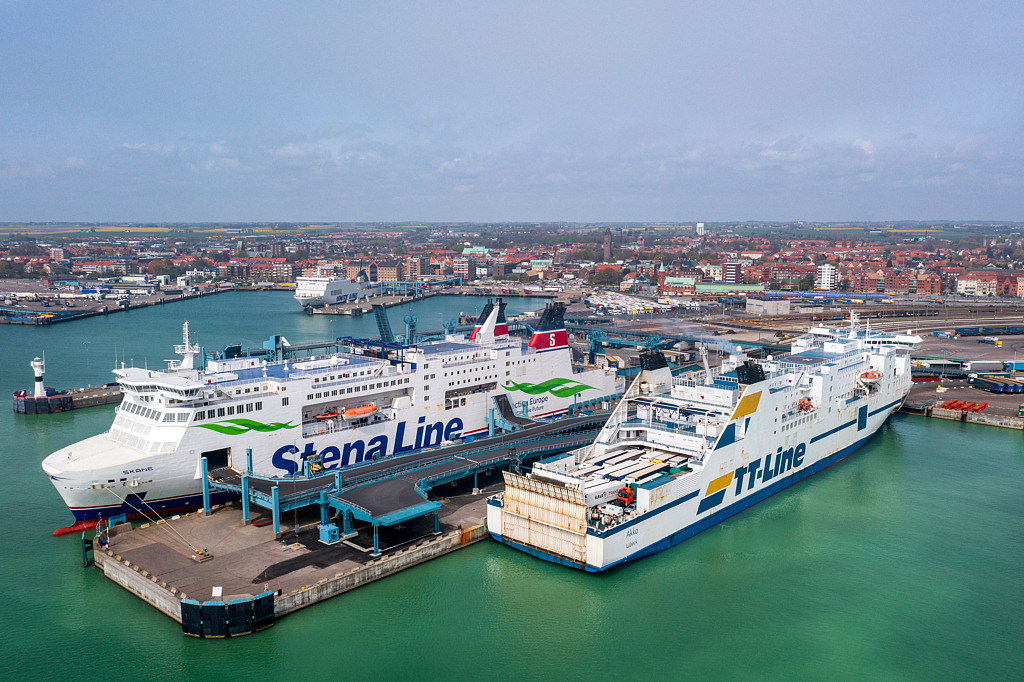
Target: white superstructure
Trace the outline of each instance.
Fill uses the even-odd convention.
[[[370,282],[352,281],[343,277],[331,276],[317,276],[313,277],[300,277],[296,279],[296,290],[294,296],[303,307],[319,307],[353,301],[371,296],[378,290],[377,286]]]
[[[525,475],[506,473],[506,490],[488,500],[488,530],[495,539],[551,561],[595,572],[668,548],[842,459],[863,445],[901,404],[911,387],[911,363],[906,351],[892,346],[872,346],[857,334],[843,338],[798,338],[788,356],[755,361],[733,356],[721,367],[697,372],[673,378],[660,355],[643,356],[644,366],[593,445],[536,465]]]
[[[871,348],[890,346],[903,350],[913,351],[917,349],[923,341],[922,337],[911,332],[901,333],[872,329],[869,321],[861,326],[858,313],[851,313],[849,327],[827,327],[823,323],[808,329],[808,335],[823,340],[860,339],[866,347]]]
[[[190,338],[186,323],[182,344],[175,347],[181,358],[163,371],[126,367],[114,371],[125,396],[108,431],[58,450],[44,460],[42,467],[79,521],[125,513],[197,506],[201,503],[201,457],[206,457],[210,468],[231,465],[244,470],[251,449],[254,473],[279,477],[302,471],[303,460],[317,453],[328,470],[401,454],[488,432],[488,417],[497,397],[506,397],[518,413],[533,418],[554,418],[584,405],[613,399],[625,387],[614,371],[603,367],[574,365],[560,317],[565,307],[552,306],[540,319],[528,344],[509,337],[501,300],[487,305],[470,338],[450,336],[445,341],[403,347],[371,343],[340,346],[330,355],[273,362],[250,356],[210,360]]]

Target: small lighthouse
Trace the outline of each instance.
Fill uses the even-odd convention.
[[[44,378],[45,365],[43,360],[36,356],[30,363],[35,375],[34,393],[34,397],[38,398],[47,396],[46,395],[44,384]]]

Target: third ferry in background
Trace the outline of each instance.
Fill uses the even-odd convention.
[[[911,387],[911,361],[906,347],[876,343],[853,327],[845,333],[817,334],[795,340],[790,355],[754,360],[734,354],[720,367],[710,368],[704,351],[704,370],[674,378],[660,354],[643,355],[642,370],[592,445],[534,465],[526,476],[505,472],[506,491],[488,500],[487,528],[494,539],[541,558],[588,571],[598,571],[663,550],[696,534],[839,461],[859,449],[902,404]]]
[[[322,356],[288,360],[234,354],[210,358],[190,339],[186,322],[183,341],[175,350],[182,356],[164,371],[125,366],[114,371],[124,396],[108,431],[58,450],[43,461],[43,468],[79,523],[120,514],[138,515],[201,506],[201,458],[206,457],[210,469],[227,466],[246,467],[246,449],[251,449],[255,474],[285,476],[303,471],[303,460],[318,454],[324,468],[332,469],[435,447],[469,436],[488,434],[488,414],[506,400],[517,414],[531,418],[555,418],[586,406],[609,402],[622,394],[624,384],[612,368],[574,363],[563,321],[565,305],[552,304],[539,316],[529,343],[510,337],[501,299],[487,303],[469,337],[450,335],[445,341],[402,345],[342,339],[335,352]]]
[[[301,277],[296,278],[296,290],[294,296],[302,306],[314,308],[341,303],[351,302],[374,295],[378,290],[378,286],[370,282],[349,279],[331,274],[319,276]]]

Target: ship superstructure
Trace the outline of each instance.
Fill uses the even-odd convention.
[[[833,327],[827,326],[823,323],[809,329],[807,334],[822,340],[838,340],[856,338],[860,339],[866,348],[873,348],[889,346],[904,350],[913,351],[917,349],[923,341],[922,337],[908,331],[904,333],[886,331],[871,328],[870,320],[861,325],[859,315],[855,312],[851,312],[848,327]]]
[[[325,272],[317,276],[296,278],[296,290],[294,296],[303,307],[318,307],[354,301],[371,296],[378,291],[378,287],[371,282],[355,280],[351,280]]]
[[[108,431],[56,451],[44,460],[43,468],[79,521],[126,513],[186,508],[201,505],[201,458],[205,457],[210,468],[229,465],[244,469],[251,449],[254,473],[282,477],[302,472],[304,460],[317,454],[324,468],[331,469],[402,454],[486,433],[495,399],[508,400],[519,415],[535,419],[554,418],[586,405],[609,401],[621,394],[625,384],[613,370],[594,365],[574,365],[562,319],[564,305],[552,304],[542,314],[528,343],[508,336],[503,301],[493,302],[470,339],[449,335],[445,341],[404,346],[367,342],[348,345],[329,355],[272,362],[253,356],[209,359],[190,337],[186,322],[182,343],[174,348],[180,356],[165,372],[126,366],[114,371],[125,396]]]
[[[487,526],[493,538],[544,559],[595,572],[668,548],[844,458],[862,446],[903,402],[911,384],[911,363],[907,352],[892,345],[872,347],[856,334],[822,340],[812,336],[796,340],[789,355],[754,361],[734,354],[720,367],[706,369],[674,378],[659,354],[644,355],[642,369],[593,445],[533,466],[526,475],[505,472],[506,491],[489,499]]]

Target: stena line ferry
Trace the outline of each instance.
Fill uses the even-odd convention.
[[[64,447],[45,458],[42,466],[81,527],[90,521],[123,513],[136,516],[198,507],[202,504],[201,457],[206,457],[210,469],[231,465],[244,470],[248,449],[252,450],[253,472],[274,477],[302,472],[304,460],[317,453],[324,469],[338,468],[437,446],[488,432],[488,416],[497,399],[508,400],[517,413],[536,419],[560,417],[573,409],[618,398],[625,386],[612,368],[574,364],[563,322],[564,304],[551,304],[543,312],[528,343],[509,337],[504,301],[488,301],[468,338],[450,335],[444,341],[403,346],[367,342],[355,343],[329,355],[268,363],[258,357],[209,358],[189,337],[187,322],[176,352],[182,357],[162,371],[123,367],[114,371],[124,396],[109,431]]]
[[[642,370],[592,445],[534,465],[527,475],[504,472],[506,491],[488,499],[487,527],[494,539],[546,560],[594,572],[667,549],[847,457],[863,445],[902,403],[912,386],[909,350],[893,345],[876,345],[853,329],[852,333],[798,338],[787,356],[754,361],[736,353],[718,368],[710,368],[704,351],[704,370],[674,378],[660,353],[642,356]]]

